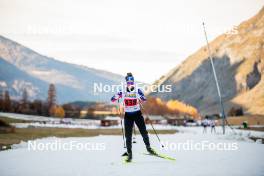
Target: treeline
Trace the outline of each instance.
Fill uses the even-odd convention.
[[[188,115],[193,117],[196,118],[200,115],[199,114],[196,108],[193,107],[182,102],[175,100],[164,101],[159,98],[152,97],[148,97],[148,101],[144,104],[144,109],[145,113],[146,113],[154,115],[173,115],[177,116],[182,114],[184,115]]]
[[[45,101],[41,100],[37,100],[31,101],[29,99],[28,93],[25,88],[22,94],[21,100],[11,100],[9,93],[7,90],[1,93],[0,94],[0,111],[5,112],[19,113],[23,114],[36,115],[58,117],[62,117],[79,118],[81,113],[80,113],[82,109],[86,109],[89,113],[88,112],[88,116],[96,110],[99,111],[106,111],[104,110],[111,111],[114,107],[111,105],[107,105],[103,103],[79,102],[71,103],[60,105],[57,104],[56,88],[54,84],[50,84],[47,94],[47,98]],[[175,100],[164,101],[159,98],[148,97],[148,102],[144,103],[144,107],[143,112],[154,115],[171,115],[175,116],[182,115],[187,115],[191,116],[195,118],[199,116],[197,109],[191,106],[179,101]]]
[[[66,116],[69,117],[78,117],[80,116],[80,112],[81,108],[75,107],[69,104],[65,104],[61,106],[56,103],[57,102],[56,97],[56,89],[54,84],[50,84],[49,87],[47,94],[47,100],[45,101],[41,100],[37,100],[31,101],[29,99],[28,93],[26,89],[23,91],[22,96],[20,100],[12,100],[10,97],[8,89],[0,93],[0,111],[4,112],[21,113],[21,114],[38,115],[45,116],[60,117],[62,118]]]

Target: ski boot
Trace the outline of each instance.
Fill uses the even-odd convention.
[[[147,152],[148,150],[149,154],[153,155],[157,155],[157,152],[153,149],[151,147],[147,147]]]
[[[131,162],[132,160],[132,152],[128,152],[130,153],[127,153],[127,156],[125,160],[127,162]]]

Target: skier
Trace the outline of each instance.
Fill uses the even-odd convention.
[[[202,122],[203,129],[203,133],[207,133],[208,119],[207,115],[204,120]]]
[[[213,118],[211,121],[210,119],[211,132],[212,134],[212,132],[216,133],[215,124],[215,120]]]
[[[125,114],[124,117],[125,133],[127,152],[128,155],[126,161],[129,162],[132,160],[132,135],[134,122],[135,122],[143,138],[146,148],[149,153],[154,155],[156,153],[155,152],[150,146],[149,138],[145,123],[142,114],[140,106],[139,101],[143,101],[142,102],[146,101],[146,98],[141,90],[136,87],[134,82],[134,78],[132,74],[133,73],[127,73],[127,76],[125,77],[126,83],[126,90],[124,91],[120,91],[110,99],[112,100],[110,101],[114,102],[120,99],[123,101]]]

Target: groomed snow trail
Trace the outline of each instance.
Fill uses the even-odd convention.
[[[174,162],[151,156],[144,155],[145,149],[141,136],[136,136],[137,143],[133,145],[133,163],[129,164],[123,164],[120,155],[126,150],[124,150],[121,136],[101,136],[85,138],[59,138],[53,137],[35,140],[38,145],[40,143],[45,144],[57,141],[61,144],[70,143],[72,140],[75,143],[96,145],[96,143],[100,145],[103,143],[105,150],[100,150],[94,151],[72,149],[74,150],[42,151],[39,150],[35,151],[28,151],[28,143],[23,142],[17,145],[13,145],[14,149],[0,152],[0,166],[1,176],[70,176],[86,176],[90,175],[103,176],[107,176],[111,175],[116,176],[170,176],[177,175],[182,176],[203,175],[212,175],[216,176],[229,175],[238,176],[259,175],[263,175],[264,171],[264,145],[249,140],[245,134],[237,135],[230,133],[224,136],[219,134],[215,135],[207,134],[205,135],[201,133],[202,128],[179,128],[180,132],[172,135],[160,135],[160,138],[166,143],[170,144],[170,150],[161,150],[154,135],[150,136],[152,146],[156,148],[159,152],[175,157],[176,161]],[[185,143],[189,142],[195,144],[205,142],[217,144],[221,143],[230,144],[235,143],[238,149],[236,150],[223,151],[207,150],[204,151],[176,149],[174,144]]]

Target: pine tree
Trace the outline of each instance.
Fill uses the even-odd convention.
[[[49,86],[48,95],[47,103],[49,111],[49,115],[52,115],[52,109],[55,105],[56,107],[56,89],[54,84],[50,84]]]
[[[3,111],[4,109],[4,93],[1,89],[0,94],[0,111]]]
[[[35,100],[32,102],[32,106],[34,110],[37,115],[43,115],[43,102],[40,100]]]
[[[28,94],[25,88],[22,95],[22,102],[23,104],[27,104],[28,102]]]
[[[25,88],[23,91],[21,102],[21,112],[24,113],[28,113],[29,111],[29,105],[28,98],[28,94]]]
[[[11,110],[11,102],[9,94],[10,93],[6,90],[4,93],[4,111],[6,112],[10,112]]]

